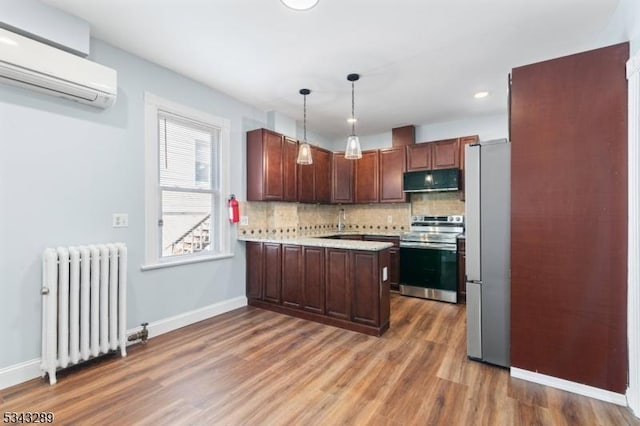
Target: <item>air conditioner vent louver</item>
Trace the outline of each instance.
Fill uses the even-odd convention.
[[[101,108],[107,108],[115,102],[117,91],[117,71],[19,35],[0,29],[0,82],[19,86]]]

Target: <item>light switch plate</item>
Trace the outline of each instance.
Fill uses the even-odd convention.
[[[383,267],[382,274],[382,282],[387,281],[388,277],[388,269],[387,267]]]
[[[248,216],[240,216],[240,225],[243,226],[248,226],[249,222],[249,220]]]
[[[115,228],[128,227],[128,214],[124,213],[114,213],[112,217],[112,226]]]
[[[388,215],[387,218],[387,222],[388,224],[392,224],[393,220],[393,219],[392,215]]]

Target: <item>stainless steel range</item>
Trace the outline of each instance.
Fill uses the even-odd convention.
[[[439,300],[453,303],[457,303],[457,252],[456,239],[458,235],[464,232],[464,217],[459,214],[449,216],[412,216],[410,231],[401,235],[400,242],[400,257],[401,261],[400,276],[400,288],[401,294],[411,296]]]

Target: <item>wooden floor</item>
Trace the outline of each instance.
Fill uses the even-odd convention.
[[[113,357],[59,374],[59,383],[53,386],[40,379],[0,391],[1,412],[50,411],[55,414],[56,424],[119,425],[137,424],[160,425],[242,425],[314,425],[362,424],[372,425],[640,425],[626,408],[511,378],[507,370],[467,360],[465,353],[465,312],[462,306],[405,297],[393,294],[391,328],[382,338],[367,336],[250,307],[243,308],[152,339],[147,344],[131,347],[126,358]]]

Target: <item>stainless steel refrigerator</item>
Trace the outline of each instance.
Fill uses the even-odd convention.
[[[469,358],[505,367],[510,367],[510,171],[511,143],[505,139],[481,142],[465,146],[466,274],[467,317],[467,354]]]

